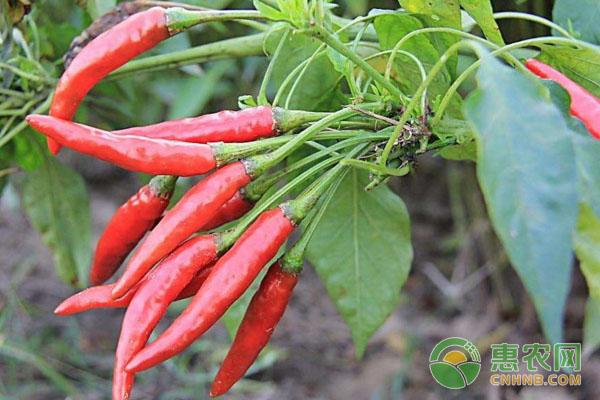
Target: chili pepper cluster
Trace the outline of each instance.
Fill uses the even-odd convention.
[[[262,107],[257,107],[235,112],[230,111],[110,132],[75,123],[70,120],[90,89],[106,75],[130,59],[169,37],[164,9],[156,7],[132,16],[99,36],[86,45],[65,71],[56,88],[49,116],[31,115],[26,119],[30,125],[47,136],[49,149],[56,155],[63,146],[131,170],[157,175],[130,198],[116,211],[98,241],[90,274],[91,287],[66,299],[55,310],[56,315],[67,315],[98,308],[126,307],[115,356],[112,399],[130,399],[135,374],[176,355],[207,331],[248,288],[263,268],[269,263],[313,205],[320,192],[310,187],[303,196],[272,209],[254,209],[255,203],[269,187],[283,176],[281,171],[265,178],[263,173],[280,161],[285,154],[262,154],[246,157],[263,148],[258,139],[267,138],[305,124],[315,118],[313,114]],[[287,305],[301,269],[301,263],[287,262],[284,257],[272,264],[250,304],[230,350],[214,381],[211,396],[220,396],[241,378],[267,343]],[[150,335],[173,301],[193,297],[187,308],[159,338],[145,347]],[[190,189],[177,204],[167,211],[178,176],[193,176],[212,172]],[[120,278],[113,284],[103,284],[113,275],[136,246]],[[238,227],[227,231],[209,232],[246,215]],[[323,180],[331,179],[334,169]]]
[[[63,301],[54,312],[60,316],[98,308],[126,307],[115,357],[112,395],[114,400],[130,398],[135,375],[178,354],[206,332],[249,287],[265,266],[273,259],[300,222],[304,219],[345,167],[338,163],[341,159],[360,156],[370,141],[360,137],[351,137],[316,153],[297,164],[297,168],[306,166],[325,156],[330,156],[304,173],[325,172],[295,199],[279,204],[277,195],[262,204],[256,204],[267,191],[289,173],[290,169],[270,170],[313,135],[355,113],[351,108],[328,114],[267,107],[257,107],[165,122],[109,132],[70,121],[80,104],[94,85],[115,69],[177,32],[169,25],[167,9],[155,7],[134,15],[90,41],[73,60],[57,84],[49,116],[29,115],[27,122],[47,137],[49,149],[54,155],[64,146],[130,170],[157,175],[116,211],[98,241],[90,273],[91,287]],[[284,256],[273,262],[249,305],[232,345],[213,382],[211,396],[223,395],[244,375],[266,344],[283,314],[298,280],[307,239],[305,234]],[[572,96],[571,111],[599,138],[600,101],[557,71],[534,59],[525,64],[540,77],[553,79],[566,88]],[[147,344],[150,335],[173,301],[194,297],[181,315],[153,343]],[[171,209],[167,211],[178,176],[194,176],[210,173],[188,191]],[[129,257],[122,274],[115,283],[105,284]],[[303,133],[274,137],[304,126]],[[221,227],[235,219],[239,221],[228,231]],[[351,145],[355,148],[341,155],[333,153]]]

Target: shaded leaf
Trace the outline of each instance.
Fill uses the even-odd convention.
[[[40,232],[45,243],[53,251],[55,264],[59,277],[68,284],[83,286],[87,283],[87,274],[91,258],[90,242],[91,238],[91,223],[89,209],[89,199],[83,180],[80,175],[60,163],[56,158],[47,156],[39,167],[25,178],[22,185],[22,194],[24,207],[34,227]]]
[[[383,323],[395,307],[399,299],[401,289],[408,275],[413,256],[410,235],[410,224],[408,214],[404,204],[400,198],[383,185],[370,192],[365,192],[363,188],[369,183],[368,174],[352,168],[339,186],[322,219],[307,249],[307,257],[317,270],[336,306],[350,327],[359,358],[364,352],[368,339]]]
[[[379,16],[375,19],[374,24],[382,49],[392,49],[405,36],[411,32],[424,27],[422,22],[414,16],[404,13],[388,14]],[[413,94],[422,82],[422,78],[419,68],[413,60],[402,54],[397,54],[394,61],[395,77],[398,81],[402,91],[408,94]],[[414,54],[423,64],[427,72],[440,59],[440,54],[430,39],[429,35],[419,35],[408,40],[401,49]],[[431,103],[437,97],[445,94],[450,85],[451,77],[447,69],[443,68],[428,88],[428,97]],[[457,117],[461,116],[461,98],[455,94],[447,110],[448,114]]]
[[[554,46],[541,46],[542,52],[535,58],[553,67],[561,72],[593,94],[597,97],[600,97],[600,51],[594,51],[590,49],[577,49],[568,47]]]
[[[575,233],[573,236],[574,247],[577,257],[580,261],[580,267],[586,279],[591,297],[596,301],[600,303],[600,221],[589,206],[581,204]]]
[[[600,2],[597,0],[578,0],[575,2],[572,0],[555,0],[553,11],[553,20],[567,30],[572,30],[576,37],[589,42],[600,44],[600,26],[597,21],[600,19]]]
[[[108,12],[116,6],[117,0],[77,0],[82,3],[86,10],[94,20],[100,17]]]
[[[502,64],[494,58],[488,57],[484,61],[477,75],[479,87],[465,102],[465,114],[476,129],[478,142],[478,178],[483,191],[492,223],[505,248],[512,263],[533,300],[547,338],[552,342],[559,342],[562,337],[562,322],[569,285],[572,261],[571,234],[575,226],[577,211],[577,194],[575,160],[572,138],[575,133],[571,130],[559,109],[550,102],[548,91],[543,85]]]
[[[413,13],[422,14],[418,16],[427,26],[436,27],[448,27],[460,30],[462,28],[461,19],[461,13],[459,4],[459,0],[399,0],[400,4],[408,11]],[[444,33],[437,33],[431,36],[431,40],[438,51],[441,55],[451,46],[460,40],[460,36]],[[446,64],[451,75],[455,77],[458,55],[453,55]]]
[[[460,0],[460,4],[477,23],[482,30],[485,36],[491,41],[500,46],[505,45],[502,35],[494,17],[492,5],[490,0]]]
[[[440,150],[437,154],[448,160],[456,160],[454,161],[467,160],[477,162],[477,146],[475,141],[471,141],[469,142],[446,147]]]
[[[311,62],[294,92],[288,108],[295,109],[329,111],[338,109],[341,105],[346,103],[346,99],[338,82],[341,76],[332,63],[325,51]],[[299,34],[290,36],[282,48],[280,54],[279,61],[274,67],[272,78],[274,87],[279,87],[295,67],[311,56],[321,44],[319,40]],[[266,43],[267,52],[272,55],[281,37],[281,32],[277,32],[268,36]],[[286,99],[292,84],[284,93],[282,99]]]

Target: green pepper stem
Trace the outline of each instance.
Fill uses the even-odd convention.
[[[230,58],[240,58],[248,56],[259,56],[263,55],[263,44],[266,36],[265,32],[246,36],[223,40],[179,51],[144,58],[130,62],[108,75],[109,79],[121,78],[142,72],[149,72],[172,68],[176,68],[182,66]]]
[[[224,232],[220,236],[220,240],[218,248],[219,252],[223,252],[233,245],[235,242],[254,221],[258,216],[270,208],[286,194],[307,180],[321,170],[326,168],[342,159],[345,156],[337,156],[325,160],[309,169],[298,176],[275,193],[263,202],[258,204],[232,229]]]
[[[203,11],[189,10],[179,7],[172,7],[167,9],[166,16],[166,22],[168,31],[171,36],[175,35],[189,28],[202,23],[221,21],[242,20],[263,20],[267,19],[259,12],[255,10],[211,10]]]
[[[311,218],[304,221],[306,227],[298,240],[285,254],[280,260],[281,265],[283,270],[290,273],[297,274],[302,272],[306,249],[312,238],[321,220],[341,182],[349,170],[345,169],[339,177],[339,179],[332,184],[320,201],[320,206],[314,212]]]
[[[246,199],[254,203],[258,201],[267,190],[287,175],[288,175],[316,161],[321,158],[331,154],[335,154],[335,151],[340,150],[349,146],[361,143],[387,139],[387,135],[379,133],[377,134],[367,134],[355,135],[335,144],[325,148],[306,157],[287,167],[281,169],[269,175],[263,175],[246,186],[244,190],[244,195]]]
[[[312,185],[308,188],[299,196],[294,200],[289,202],[285,208],[286,209],[288,218],[295,223],[298,223],[304,219],[314,206],[320,197],[331,185],[347,167],[339,163],[337,165],[322,176]],[[363,151],[368,145],[364,144],[358,146],[350,152],[343,158],[347,159],[351,159]]]
[[[377,82],[383,86],[387,91],[395,97],[403,104],[405,103],[406,97],[396,86],[389,81],[367,62],[346,46],[334,36],[330,34],[327,30],[322,27],[319,27],[311,31],[313,35],[324,42],[330,47],[356,64]]]

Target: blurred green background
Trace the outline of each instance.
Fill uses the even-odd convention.
[[[452,335],[475,339],[486,363],[490,343],[526,343],[543,342],[532,306],[492,232],[471,163],[450,163],[428,156],[421,161],[417,175],[392,181],[391,187],[403,197],[412,216],[415,262],[398,308],[371,341],[362,361],[355,361],[350,334],[314,271],[307,267],[286,314],[273,337],[273,341],[243,381],[225,398],[238,399],[470,399],[600,399],[600,363],[596,357],[585,358],[581,388],[495,388],[489,385],[489,372],[485,368],[476,384],[457,394],[432,384],[426,359],[435,342]],[[110,399],[113,353],[120,329],[121,310],[99,310],[72,317],[56,317],[51,313],[56,305],[75,290],[58,280],[52,256],[27,216],[18,194],[29,186],[29,201],[41,201],[30,179],[46,179],[35,174],[41,164],[49,162],[44,154],[42,137],[26,128],[0,149],[0,163],[4,154],[14,154],[22,170],[4,190],[0,202],[0,399]],[[256,56],[233,60],[223,60],[104,82],[93,89],[74,119],[102,128],[114,129],[228,109],[237,109],[238,95],[256,94],[267,63],[266,57]],[[138,376],[133,399],[207,399],[208,386],[231,341],[221,324],[179,357]],[[55,0],[19,1],[32,10],[21,24],[30,32],[32,19],[37,27],[37,58],[50,77],[58,77],[62,70],[61,58],[74,38],[98,16],[109,10],[116,2],[97,0],[61,1]],[[65,150],[59,159],[82,176],[89,195],[90,209],[91,232],[82,231],[94,244],[115,209],[138,188],[143,177]],[[175,37],[151,50],[151,54],[166,53],[249,33],[253,30],[243,25],[212,23]],[[587,290],[579,274],[574,277],[566,324],[566,339],[579,342]],[[507,42],[550,33],[545,28],[525,21],[503,20],[499,22]],[[495,11],[519,10],[551,18],[552,1],[494,1]],[[338,14],[350,17],[364,14],[373,8],[396,8],[397,1],[342,0]],[[249,8],[251,1],[215,0],[186,2],[214,8]],[[3,40],[2,61],[22,52],[16,44]],[[162,328],[185,306],[182,301],[171,308]],[[3,35],[12,34],[4,12]],[[469,55],[461,56],[461,67],[470,64]],[[191,184],[191,180],[182,180],[180,192]],[[19,0],[0,0],[13,7]],[[1,130],[11,118],[3,118]]]

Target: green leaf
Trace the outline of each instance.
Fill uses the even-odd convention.
[[[428,26],[435,27],[448,27],[461,30],[462,26],[461,21],[461,13],[459,4],[459,0],[399,0],[400,4],[409,12],[423,15],[418,17]],[[444,33],[437,33],[431,36],[434,45],[440,54],[444,53],[448,48],[460,40],[460,36]],[[451,75],[455,77],[458,55],[453,55],[446,64]]]
[[[100,17],[108,12],[116,6],[117,0],[84,0],[86,10],[94,20]]]
[[[17,135],[11,140],[14,145],[14,156],[15,160],[20,166],[24,170],[28,172],[32,172],[40,166],[44,162],[44,158],[47,153],[45,151],[45,137],[34,131],[30,128],[26,128],[24,131]]]
[[[448,160],[453,160],[457,161],[466,160],[477,162],[477,146],[475,141],[471,141],[469,142],[446,147],[440,150],[437,154]]]
[[[384,185],[366,193],[363,188],[369,183],[368,174],[352,168],[340,184],[307,248],[307,257],[314,266],[325,285],[330,296],[351,330],[358,357],[362,356],[369,338],[383,323],[395,307],[399,299],[401,289],[409,273],[413,255],[411,246],[409,217],[404,202]]]
[[[379,16],[375,19],[374,24],[382,49],[393,49],[401,39],[412,31],[423,28],[423,23],[414,16],[404,13],[388,14]],[[409,94],[413,94],[422,82],[422,77],[419,69],[413,60],[402,54],[397,54],[394,61],[394,68],[396,73],[393,77],[398,81],[403,92]],[[414,54],[423,64],[426,71],[430,70],[440,57],[440,54],[430,39],[429,35],[419,35],[408,40],[401,49]],[[438,96],[443,96],[450,86],[451,78],[449,71],[444,67],[428,88],[428,97],[431,102]],[[450,116],[461,117],[461,98],[455,94],[447,110]]]
[[[600,1],[596,0],[578,0],[575,2],[572,0],[555,0],[553,11],[553,20],[561,26],[575,34],[576,37],[589,42],[600,44],[600,26],[598,23],[600,16]]]
[[[567,76],[593,94],[597,97],[600,97],[600,48],[597,52],[590,49],[577,49],[568,47],[540,45],[542,52],[535,58],[555,68]]]
[[[583,328],[583,350],[584,356],[590,356],[600,345],[600,302],[591,297],[587,299]]]
[[[575,152],[577,175],[577,182],[579,198],[579,203],[590,207],[596,216],[600,219],[600,186],[596,183],[600,181],[600,165],[598,161],[600,158],[600,142],[591,136],[591,135],[580,121],[570,115],[570,97],[567,91],[558,84],[552,81],[543,80],[544,85],[549,89],[552,101],[557,105],[562,112],[565,119],[569,124],[572,130],[576,132],[572,137]]]
[[[264,17],[275,20],[281,20],[285,19],[284,14],[278,10],[266,4],[259,0],[253,0],[253,5]]]
[[[499,28],[494,18],[492,5],[490,0],[460,0],[460,4],[477,23],[487,38],[499,46],[504,46],[504,41]]]
[[[341,75],[334,67],[326,52],[323,52],[312,61],[295,90],[289,105],[289,109],[300,109],[312,111],[330,111],[339,109],[347,101],[338,83]],[[317,40],[301,34],[291,35],[282,48],[278,63],[274,66],[272,80],[274,87],[279,87],[295,67],[311,56],[320,45]],[[268,36],[266,43],[267,52],[272,55],[281,37],[282,32],[277,32]],[[284,93],[282,99],[286,99],[292,84]]]
[[[576,230],[573,236],[574,247],[577,257],[580,261],[580,267],[588,285],[590,295],[595,301],[600,302],[600,221],[589,206],[582,204],[579,209],[579,215]]]
[[[477,75],[479,87],[465,102],[465,114],[477,130],[478,148],[478,175],[492,223],[513,265],[519,274],[535,305],[547,338],[552,342],[559,342],[562,337],[562,321],[569,287],[572,259],[571,233],[575,225],[577,213],[577,194],[575,160],[572,138],[575,134],[568,125],[559,109],[550,102],[548,91],[543,85],[502,64],[494,58],[486,57]]]
[[[54,254],[54,260],[59,277],[67,283],[74,285],[85,286],[91,258],[91,225],[88,194],[81,176],[59,162],[56,158],[47,156],[37,170],[27,176],[22,185],[22,194],[24,207],[34,227],[41,232],[44,241]]]

